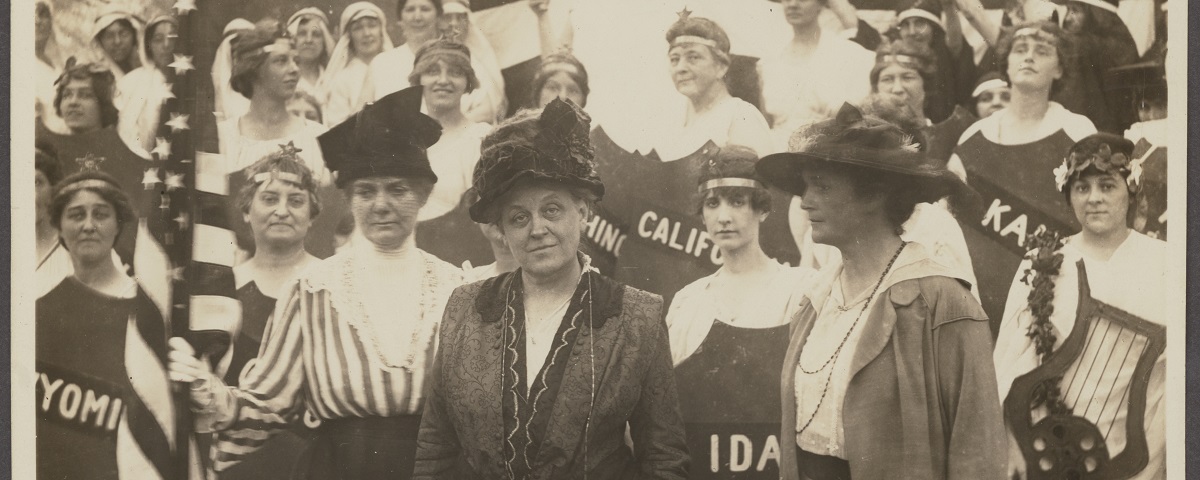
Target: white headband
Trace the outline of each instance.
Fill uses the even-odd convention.
[[[714,48],[719,48],[717,42],[713,40],[697,36],[689,35],[681,35],[672,40],[671,45],[672,48],[685,43],[690,43],[704,45]]]
[[[261,172],[254,175],[253,178],[255,184],[261,184],[273,179],[285,181],[298,185],[303,185],[300,176],[293,173],[274,171],[269,171],[267,172]]]
[[[698,190],[702,193],[714,189],[721,187],[734,187],[757,188],[766,188],[763,184],[757,180],[735,177],[727,177],[714,179],[707,181],[700,186]]]
[[[944,30],[945,30],[944,24],[940,18],[932,13],[923,9],[916,8],[912,8],[903,11],[898,14],[896,22],[898,24],[904,20],[910,18],[922,18],[931,21]]]
[[[917,66],[920,66],[921,62],[917,57],[901,54],[887,54],[882,57],[882,61],[885,63],[890,62],[894,62],[904,64],[909,64]]]
[[[970,96],[974,98],[989,90],[1000,88],[1007,88],[1009,87],[1008,83],[1003,80],[997,78],[993,78],[978,85]]]
[[[471,10],[461,3],[457,2],[447,2],[443,4],[443,14],[469,14]]]

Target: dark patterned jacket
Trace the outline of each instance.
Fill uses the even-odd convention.
[[[673,373],[667,331],[662,314],[662,297],[616,283],[594,272],[590,272],[593,296],[591,328],[585,324],[561,358],[565,366],[527,479],[584,478],[584,468],[588,479],[686,479],[689,462]],[[505,308],[504,293],[519,273],[511,273],[458,288],[447,304],[440,335],[440,346],[420,431],[413,479],[508,478],[512,460],[505,458],[506,435],[503,404],[501,319]],[[633,446],[630,450],[625,441],[627,424]],[[590,334],[594,341],[583,341]]]

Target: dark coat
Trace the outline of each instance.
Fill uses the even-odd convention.
[[[591,272],[594,284],[593,327],[580,333],[594,337],[594,356],[589,351],[589,341],[574,344],[544,436],[532,465],[531,479],[582,478],[585,460],[588,479],[686,479],[689,460],[679,408],[661,297],[622,285]],[[414,479],[507,478],[503,441],[501,358],[501,318],[505,285],[520,273],[511,273],[458,288],[450,297],[443,320],[438,357],[430,378],[431,387],[420,429]],[[626,424],[632,439],[632,451],[626,444]],[[590,432],[586,441],[582,441],[586,427]],[[593,367],[596,386],[591,385]]]

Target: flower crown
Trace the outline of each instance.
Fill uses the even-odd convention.
[[[1071,152],[1064,160],[1062,164],[1053,170],[1057,190],[1063,192],[1070,179],[1077,176],[1090,167],[1093,167],[1102,172],[1116,172],[1126,177],[1127,184],[1131,192],[1136,192],[1140,187],[1140,178],[1142,174],[1142,168],[1143,158],[1132,158],[1123,153],[1118,152],[1114,153],[1108,143],[1101,143],[1095,152],[1079,151]]]

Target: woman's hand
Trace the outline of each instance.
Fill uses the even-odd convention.
[[[214,404],[215,389],[222,387],[222,382],[214,376],[210,367],[205,360],[196,358],[194,349],[186,340],[180,337],[174,337],[169,340],[168,370],[170,380],[190,384],[190,394],[194,410],[200,411]]]

